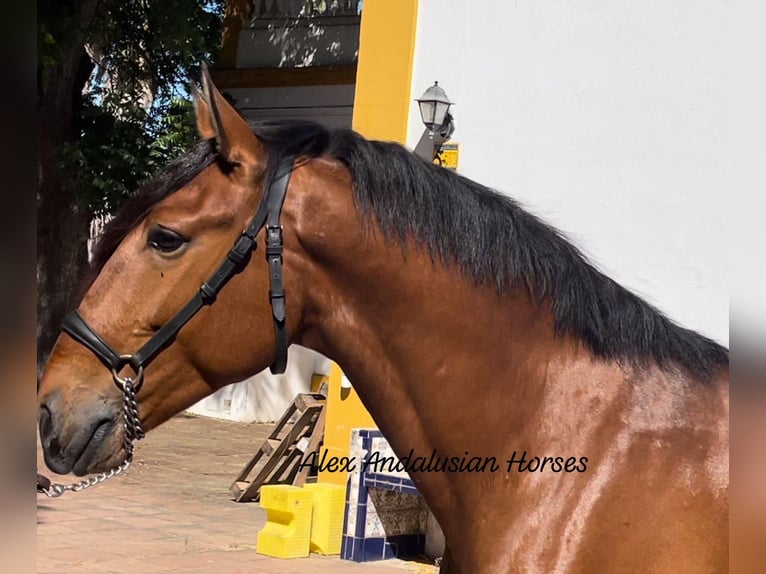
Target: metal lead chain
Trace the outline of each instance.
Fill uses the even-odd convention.
[[[106,472],[70,484],[52,483],[46,488],[42,488],[41,492],[50,498],[57,498],[67,491],[77,492],[94,486],[123,473],[128,469],[132,462],[133,456],[133,442],[144,438],[145,433],[142,427],[135,395],[136,391],[132,379],[128,378],[122,381],[122,385],[124,396],[123,410],[124,420],[123,425],[124,429],[123,446],[125,453],[125,459],[120,465]]]
[[[125,431],[124,436],[125,447],[126,451],[132,455],[132,441],[142,440],[146,435],[142,427],[139,414],[135,388],[131,379],[127,379],[123,387],[124,399],[124,404],[123,408],[124,416],[124,427]]]

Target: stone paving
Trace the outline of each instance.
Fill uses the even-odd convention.
[[[256,534],[265,524],[265,512],[255,503],[234,503],[228,492],[229,485],[270,431],[271,425],[235,423],[181,414],[154,431],[137,444],[134,464],[126,474],[81,493],[66,493],[59,499],[50,499],[38,494],[37,517],[37,573],[42,574],[62,574],[89,572],[123,574],[184,573],[247,574],[294,574],[355,573],[374,574],[435,573],[436,569],[430,565],[394,560],[361,564],[315,555],[305,559],[283,560],[260,555],[255,552]],[[45,468],[38,443],[38,470],[54,480],[64,481],[73,478],[53,475]]]

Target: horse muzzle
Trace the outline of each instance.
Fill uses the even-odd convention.
[[[86,405],[79,404],[76,413],[67,409],[59,393],[55,392],[43,398],[39,411],[39,432],[46,465],[54,472],[61,474],[73,473],[79,476],[105,470],[118,453],[121,443],[119,439],[115,440],[121,415],[118,403],[99,398]]]

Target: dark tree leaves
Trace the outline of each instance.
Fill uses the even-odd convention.
[[[65,184],[79,205],[91,213],[114,212],[131,193],[170,160],[189,148],[196,138],[190,101],[187,89],[193,78],[199,78],[199,62],[213,60],[220,43],[224,0],[100,0],[94,18],[85,35],[85,50],[93,65],[75,114],[75,138],[64,146],[59,166],[66,175]],[[53,1],[43,0],[39,3],[38,59],[42,75],[48,67],[57,64],[75,36],[72,31],[78,24],[76,16],[79,6],[88,0]]]
[[[125,199],[167,162],[190,146],[195,137],[187,86],[199,73],[199,61],[213,62],[220,43],[224,0],[38,0],[37,134],[38,154],[37,217],[38,221],[37,302],[38,367],[42,367],[58,335],[62,318],[78,302],[78,284],[87,264],[87,244],[89,224],[95,213],[115,212]]]

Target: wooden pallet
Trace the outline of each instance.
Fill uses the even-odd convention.
[[[263,484],[288,484],[302,487],[308,475],[310,465],[306,464],[301,469],[301,464],[308,461],[313,453],[317,452],[324,434],[326,410],[326,388],[324,384],[319,393],[299,394],[282,416],[267,439],[239,474],[229,489],[236,502],[246,502],[259,499],[260,489]]]

